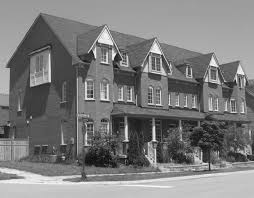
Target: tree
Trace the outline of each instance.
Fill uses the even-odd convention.
[[[217,151],[221,149],[223,145],[224,137],[224,128],[223,123],[212,121],[204,121],[201,126],[202,127],[198,127],[194,128],[194,129],[190,136],[191,145],[194,146],[198,146],[204,151],[208,152],[209,172],[211,169],[211,152],[213,151]]]
[[[226,151],[229,152],[233,147],[234,152],[236,153],[240,150],[244,150],[245,147],[251,144],[251,140],[248,133],[246,133],[242,127],[230,126],[225,130],[224,141],[224,143]]]

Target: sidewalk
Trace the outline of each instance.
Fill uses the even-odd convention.
[[[152,179],[137,180],[129,181],[102,181],[78,182],[64,181],[64,179],[71,179],[80,178],[80,176],[79,175],[67,176],[43,176],[41,175],[28,172],[16,170],[17,169],[1,168],[0,167],[0,172],[12,174],[15,174],[24,178],[25,179],[22,179],[0,180],[0,184],[8,183],[9,184],[41,184],[58,185],[62,184],[63,185],[120,185],[124,184],[126,185],[131,184],[144,183],[148,183],[158,181],[177,181],[182,180],[197,179],[201,178],[214,177],[230,175],[235,174],[245,174],[254,173],[254,170],[246,170],[230,172],[214,173],[209,173],[198,175],[181,176],[173,177],[168,177]],[[90,177],[95,176],[105,176],[105,174],[103,175],[89,175]],[[139,174],[156,174],[154,173],[138,173]],[[126,174],[113,174],[116,175],[128,175]],[[132,175],[137,173],[135,173],[129,173],[132,174]],[[112,173],[111,176],[113,176]]]

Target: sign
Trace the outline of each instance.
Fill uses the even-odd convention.
[[[80,113],[79,112],[78,117],[83,118],[90,118],[90,114]]]

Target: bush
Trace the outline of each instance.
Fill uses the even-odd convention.
[[[244,162],[248,161],[248,160],[246,156],[240,153],[236,153],[232,151],[230,151],[229,153],[228,151],[227,157],[227,161],[232,162]]]
[[[190,153],[186,154],[183,152],[178,152],[174,154],[172,158],[175,163],[179,163],[181,164],[185,163],[188,164],[192,164],[194,163],[194,159],[193,154]]]
[[[254,155],[247,155],[247,159],[251,161],[254,161]]]

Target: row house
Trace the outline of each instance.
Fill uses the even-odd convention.
[[[142,134],[146,145],[146,153],[152,161],[156,163],[156,142],[162,142],[171,128],[178,128],[181,136],[186,125],[197,126],[205,119],[220,120],[241,125],[248,122],[246,113],[245,86],[248,82],[246,75],[239,61],[220,65],[214,53],[204,54],[187,50],[159,42],[158,38],[144,39],[110,30],[106,24],[99,27],[45,14],[40,14],[37,18],[11,58],[7,65],[10,70],[10,120],[16,131],[16,137],[29,137],[32,149],[34,145],[65,145],[69,143],[74,143],[77,154],[81,152],[83,142],[88,146],[95,131],[100,131],[120,135],[122,142],[119,150],[119,154],[125,154],[131,132]],[[89,115],[86,125],[86,132],[83,139],[83,119]]]

